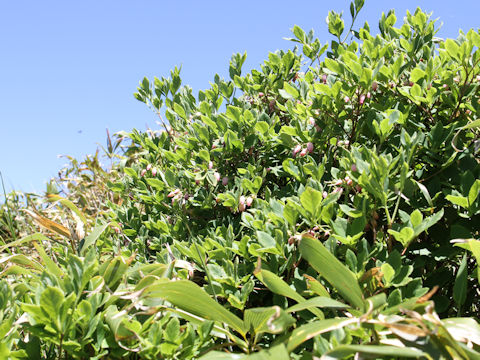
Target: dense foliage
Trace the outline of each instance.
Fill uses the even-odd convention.
[[[79,164],[74,158],[50,187],[44,200],[36,198],[23,211],[9,199],[0,210],[1,232],[0,351],[12,358],[240,359],[377,358],[480,359],[479,292],[480,169],[478,152],[480,119],[480,34],[472,30],[453,39],[437,39],[435,22],[418,8],[399,28],[393,11],[381,16],[378,35],[372,35],[368,24],[352,31],[362,0],[351,3],[352,26],[346,32],[340,14],[331,11],[327,18],[329,32],[336,38],[326,45],[296,26],[293,30],[295,49],[271,53],[259,69],[242,76],[245,53],[232,56],[228,81],[216,75],[210,88],[194,96],[190,87],[182,86],[178,68],[167,78],[143,79],[135,96],[158,114],[161,131],[119,133],[114,144],[109,136],[107,154],[112,161],[107,171],[99,164],[98,154]],[[33,234],[33,221],[44,229]]]

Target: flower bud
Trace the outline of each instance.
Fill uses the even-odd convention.
[[[352,186],[353,182],[353,180],[349,178],[347,178],[349,179],[345,178],[345,181],[348,186]]]
[[[240,196],[239,201],[240,204],[245,204],[245,199],[246,201],[245,196],[241,195],[243,196]]]
[[[369,92],[368,91],[366,95],[367,99],[370,99],[371,97],[371,93]]]
[[[244,212],[246,210],[246,206],[247,205],[243,204],[240,203],[238,207],[238,209],[240,212]]]
[[[264,93],[263,92],[259,92],[258,95],[260,98],[264,96]]]
[[[229,181],[228,177],[223,177],[222,182],[222,183],[225,187],[227,185]]]
[[[305,148],[301,150],[300,155],[302,157],[304,157],[308,152],[307,148]]]
[[[249,197],[248,196],[246,200],[246,204],[249,208],[252,204],[254,199],[252,199],[254,198],[250,196]]]
[[[151,163],[150,165],[149,163],[146,168],[147,171],[149,171],[152,167]]]
[[[155,168],[152,168],[152,175],[155,176],[157,175],[157,168],[153,167]]]
[[[327,191],[323,191],[322,196],[324,199],[328,197],[328,195]]]
[[[315,126],[316,123],[314,118],[313,117],[309,117],[308,122],[309,120],[309,124],[312,126]]]
[[[301,145],[296,145],[293,150],[292,153],[294,157],[302,150],[301,147]]]
[[[214,172],[214,177],[218,183],[218,180],[219,182],[221,177],[220,174],[218,172]]]
[[[343,180],[339,179],[335,181],[334,184],[336,186],[340,186],[341,184],[342,186]]]
[[[359,99],[360,106],[361,105],[363,105],[365,100],[365,96],[366,95],[362,94]]]
[[[175,196],[180,193],[180,191],[177,187],[177,189],[175,189],[168,194],[168,195],[166,196],[170,198]]]
[[[348,103],[350,100],[351,99],[347,96],[345,96],[344,99],[345,103]]]
[[[213,163],[211,160],[208,164],[208,169],[213,169]]]
[[[142,177],[145,176],[145,175],[147,171],[146,169],[142,169],[140,173],[141,178]]]
[[[312,153],[314,149],[314,147],[313,143],[309,142],[308,141],[306,148],[309,153]]]
[[[343,188],[341,187],[336,187],[335,189],[334,187],[333,193],[338,193],[342,194],[343,192]]]
[[[356,165],[354,164],[352,164],[351,167],[351,171],[353,172],[357,172],[358,170]]]

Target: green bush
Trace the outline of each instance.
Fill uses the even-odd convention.
[[[10,330],[0,345],[20,358],[35,351],[47,357],[102,358],[270,358],[326,359],[351,357],[454,359],[480,359],[479,292],[480,167],[478,153],[479,140],[480,34],[472,30],[456,39],[440,40],[430,16],[418,9],[397,29],[395,13],[382,14],[377,35],[372,36],[367,22],[361,29],[345,32],[341,15],[331,11],[327,19],[330,32],[336,39],[325,45],[295,25],[293,30],[295,49],[271,53],[260,69],[241,76],[246,54],[235,54],[230,61],[229,81],[216,76],[210,88],[193,97],[191,87],[182,86],[178,68],[167,78],[142,81],[134,97],[152,107],[163,125],[162,131],[119,133],[117,139],[131,139],[110,177],[107,172],[95,189],[104,189],[103,180],[112,192],[104,196],[94,225],[94,209],[84,221],[88,236],[69,235],[37,214],[37,222],[71,240],[67,245],[50,242],[40,233],[6,245],[4,249],[33,241],[40,258],[6,254],[0,261],[7,265],[2,276],[18,281],[1,283],[6,289],[1,313]],[[80,218],[83,212],[77,207],[81,186],[71,201],[62,203]],[[362,7],[363,1],[355,0],[351,6],[352,25]]]

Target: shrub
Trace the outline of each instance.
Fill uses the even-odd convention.
[[[41,245],[34,245],[42,261],[15,256],[4,257],[2,263],[13,264],[3,274],[28,278],[27,284],[8,285],[12,323],[23,310],[28,320],[15,323],[16,339],[6,338],[1,347],[25,352],[34,347],[43,354],[74,357],[207,358],[260,358],[347,358],[362,356],[378,358],[480,358],[480,327],[476,321],[479,308],[477,262],[480,256],[479,231],[480,222],[478,132],[480,33],[471,30],[455,39],[440,40],[431,17],[418,9],[413,14],[408,12],[403,25],[397,29],[394,11],[382,15],[377,36],[372,36],[367,22],[361,29],[345,32],[341,15],[331,11],[327,19],[330,32],[336,39],[325,45],[295,25],[293,30],[295,49],[270,53],[260,70],[241,76],[246,54],[235,54],[230,61],[228,81],[216,75],[212,87],[194,96],[190,87],[182,86],[178,68],[167,78],[142,81],[134,97],[152,107],[163,125],[162,131],[119,133],[118,137],[132,140],[115,168],[126,175],[104,177],[112,194],[102,197],[109,210],[87,227],[88,236],[70,246],[56,247],[49,257]],[[363,0],[351,4],[352,25],[363,5]],[[20,335],[22,331],[33,335],[29,342]],[[38,234],[23,241],[46,239]]]

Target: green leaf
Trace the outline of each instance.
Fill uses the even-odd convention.
[[[268,349],[265,349],[258,352],[247,355],[243,354],[214,351],[209,352],[205,355],[200,358],[200,360],[289,360],[290,358],[289,354],[283,344],[280,344]]]
[[[447,39],[444,44],[448,54],[453,58],[455,59],[459,59],[460,49],[459,45],[452,39]]]
[[[414,69],[413,69],[410,75],[410,81],[414,83],[416,83],[422,78],[426,76],[426,73],[422,70],[420,68],[416,68]]]
[[[467,267],[467,255],[465,254],[462,259],[462,261],[458,269],[453,289],[453,296],[454,300],[460,308],[465,302],[466,298],[468,274]]]
[[[363,354],[370,358],[370,357],[377,358],[389,358],[393,357],[398,358],[417,358],[428,357],[427,354],[415,348],[402,346],[402,347],[383,345],[340,345],[322,355],[322,359],[341,359],[350,358],[351,355],[359,354]]]
[[[56,330],[60,332],[62,331],[60,323],[60,314],[59,309],[64,300],[64,294],[60,289],[55,287],[49,286],[42,293],[40,297],[40,305],[41,309],[44,313],[52,322],[52,324]]]
[[[32,242],[39,255],[45,264],[45,266],[48,270],[52,274],[60,278],[63,274],[63,272],[60,268],[46,253],[42,245],[40,245],[36,242]]]
[[[296,38],[302,42],[302,43],[306,41],[306,36],[304,30],[299,27],[300,26],[294,25],[292,31]]]
[[[410,215],[410,220],[414,228],[418,226],[422,223],[423,219],[423,216],[421,212],[417,209]]]
[[[395,231],[390,229],[389,228],[388,233],[394,236],[395,240],[399,242],[406,248],[415,237],[415,233],[413,229],[407,226],[402,228],[400,232]]]
[[[468,124],[461,128],[462,129],[467,129],[480,127],[480,119],[478,119]]]
[[[185,280],[179,280],[177,281],[159,281],[146,288],[141,296],[144,298],[153,299],[158,298],[163,299],[183,310],[206,319],[225,323],[233,329],[239,332],[240,334],[245,335],[246,331],[243,321],[235,315],[230,312],[211,298],[205,291],[193,282]]]
[[[304,301],[292,306],[287,309],[287,312],[295,312],[299,311],[313,307],[326,308],[338,308],[345,309],[350,307],[345,304],[327,297],[319,296]]]
[[[261,231],[257,231],[257,237],[258,241],[263,248],[275,248],[277,244],[275,239],[269,234],[265,232]]]
[[[363,310],[364,304],[363,295],[356,278],[354,274],[346,267],[315,238],[305,233],[302,237],[299,248],[302,255],[319,274],[327,280],[351,305]]]
[[[254,334],[268,333],[277,334],[282,332],[295,323],[294,319],[278,306],[271,306],[273,307],[253,308],[249,309],[244,312],[244,323],[245,329]]]
[[[323,201],[322,193],[308,186],[305,191],[300,195],[300,200],[301,204],[312,216],[311,218],[312,222],[316,222],[319,218],[321,213],[322,207],[322,199]]]
[[[307,300],[299,294],[293,289],[283,280],[275,274],[267,270],[263,269],[255,269],[254,274],[270,291],[274,293],[294,300],[299,303],[303,303]],[[323,313],[317,309],[311,309],[311,312],[320,317],[323,318]]]
[[[476,180],[471,187],[469,191],[468,198],[469,205],[472,206],[475,201],[477,198],[480,192],[480,180]]]
[[[284,82],[284,88],[283,88],[290,96],[290,98],[298,98],[299,96],[299,92],[295,87],[291,85],[287,82]]]
[[[275,274],[265,269],[255,270],[254,274],[269,290],[276,294],[284,296],[292,299],[298,302],[302,302],[306,300],[288,285],[288,284]]]
[[[294,330],[289,338],[287,347],[288,351],[292,351],[298,346],[304,342],[318,335],[338,329],[342,328],[350,324],[356,323],[359,320],[355,318],[339,318],[335,319],[328,319],[312,322],[301,326]]]
[[[97,240],[100,236],[110,224],[111,223],[107,223],[105,224],[96,226],[85,239],[82,246],[80,250],[80,254],[83,255],[89,246],[94,245]]]
[[[450,195],[446,195],[446,200],[450,201],[453,204],[461,207],[465,209],[468,209],[469,206],[468,199],[467,197]]]
[[[269,127],[268,123],[264,121],[260,121],[255,124],[255,129],[263,135],[264,134],[268,131]]]

